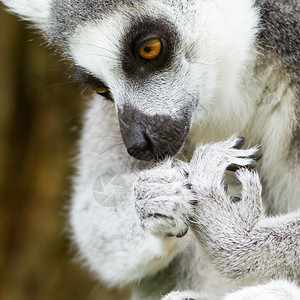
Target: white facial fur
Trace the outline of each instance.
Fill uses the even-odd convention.
[[[69,40],[69,54],[76,64],[91,72],[94,76],[102,79],[110,89],[118,108],[122,107],[125,101],[130,101],[131,104],[149,115],[165,113],[172,115],[185,106],[193,109],[196,103],[198,107],[195,120],[203,119],[212,108],[214,102],[220,107],[222,101],[226,102],[233,97],[235,87],[242,67],[248,58],[256,31],[255,26],[257,19],[248,1],[226,1],[226,5],[219,1],[196,1],[193,11],[178,9],[174,3],[170,7],[170,1],[152,1],[145,4],[147,8],[143,9],[142,4],[135,11],[130,7],[130,12],[122,10],[113,13],[101,21],[95,21],[78,27],[75,33]],[[120,43],[125,30],[130,25],[128,15],[139,15],[142,11],[146,11],[148,16],[155,18],[160,15],[174,23],[182,38],[181,42],[172,67],[165,71],[153,75],[151,79],[141,86],[127,79],[121,67],[120,54],[122,50]],[[232,18],[232,10],[238,18]],[[186,15],[182,16],[183,10]]]
[[[252,7],[252,1],[246,0],[236,1],[232,0],[222,1],[218,0],[210,1],[183,1],[165,0],[163,1],[146,1],[127,8],[120,5],[120,9],[105,15],[104,20],[96,20],[77,27],[75,33],[71,35],[68,42],[69,50],[68,54],[77,65],[83,67],[97,77],[101,78],[110,89],[118,108],[122,107],[124,101],[130,101],[133,105],[149,115],[164,113],[174,115],[184,107],[195,108],[195,103],[199,105],[194,117],[194,121],[211,120],[223,116],[224,121],[231,117],[225,113],[240,110],[236,96],[237,83],[240,79],[240,73],[247,60],[251,58],[251,46],[256,35],[258,18]],[[126,28],[130,26],[129,22],[130,16],[139,16],[143,12],[152,19],[160,16],[173,22],[182,39],[175,58],[173,67],[167,71],[156,74],[143,86],[139,86],[127,80],[121,67],[120,54],[122,50],[120,43]],[[51,0],[2,0],[13,11],[34,23],[47,34],[49,22]]]

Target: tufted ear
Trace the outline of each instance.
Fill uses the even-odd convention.
[[[4,3],[9,10],[10,11],[19,15],[22,19],[27,20],[33,22],[40,30],[47,31],[48,26],[49,22],[50,12],[50,5],[52,0],[0,0],[0,1]]]

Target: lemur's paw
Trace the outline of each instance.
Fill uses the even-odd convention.
[[[296,285],[283,280],[276,280],[264,285],[255,286],[251,287],[247,287],[241,290],[231,294],[228,294],[223,300],[288,300],[286,299],[293,300],[300,300],[300,289]]]
[[[187,292],[173,292],[169,294],[163,298],[161,299],[164,300],[203,300],[208,298],[206,298],[200,297],[200,295],[194,292],[190,291],[185,291]]]
[[[225,170],[235,171],[243,167],[251,169],[255,167],[257,162],[262,156],[262,152],[256,147],[245,150],[239,150],[246,143],[244,138],[231,137],[230,139],[218,143],[201,146],[196,150],[191,161],[191,175],[192,181],[207,183],[215,184],[217,182],[221,182],[224,175]]]
[[[174,163],[171,159],[164,162],[159,166],[153,169],[148,170],[142,173],[134,188],[136,210],[140,219],[141,225],[144,229],[149,231],[153,234],[161,236],[172,236],[181,237],[185,236],[188,231],[187,218],[189,207],[188,200],[190,197],[190,192],[186,187],[187,180],[185,172],[178,162],[175,166]]]

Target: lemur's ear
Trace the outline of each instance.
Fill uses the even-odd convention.
[[[0,0],[4,3],[11,12],[18,14],[21,18],[33,22],[40,30],[46,31],[49,23],[50,9],[50,5],[52,0]]]

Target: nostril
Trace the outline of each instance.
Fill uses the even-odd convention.
[[[128,153],[132,156],[138,159],[146,160],[150,160],[154,157],[153,153],[153,149],[151,141],[149,137],[145,134],[143,134],[143,138],[140,140],[136,142],[131,146],[127,148]]]
[[[147,133],[143,133],[144,138],[147,143],[147,145],[152,152],[153,152],[153,145],[152,141],[150,137]]]

